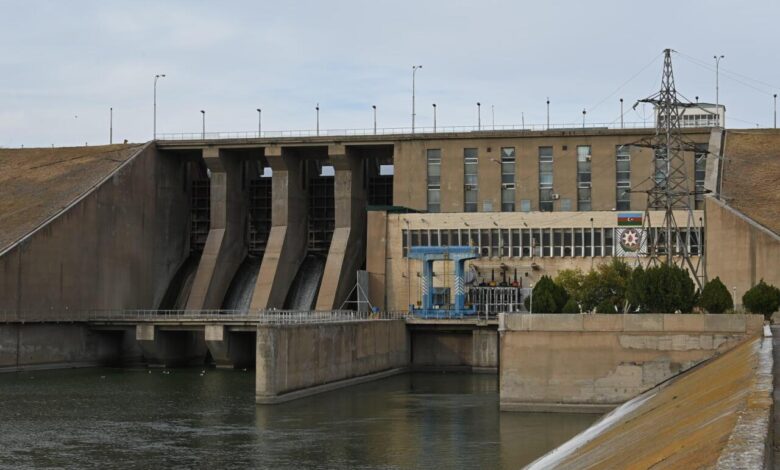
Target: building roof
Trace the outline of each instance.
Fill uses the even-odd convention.
[[[775,233],[780,235],[780,193],[777,186],[780,181],[780,130],[768,129],[758,129],[756,130],[730,130],[726,131],[722,176],[721,193],[726,203]]]
[[[81,196],[88,192],[141,149],[143,144],[121,144],[106,146],[54,148],[0,149],[0,253],[60,212]]]

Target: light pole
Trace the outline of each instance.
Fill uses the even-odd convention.
[[[494,105],[491,104],[491,114],[492,130],[495,130],[495,118],[494,109]]]
[[[529,310],[529,314],[533,314],[533,283],[528,284],[530,285],[531,292],[530,293]]]
[[[319,103],[317,103],[316,106],[315,111],[316,109],[316,135],[319,136],[319,113],[320,109],[319,107]]]
[[[584,108],[582,111],[582,127],[584,130],[585,126],[586,111]]]
[[[481,104],[482,103],[478,102],[475,104],[477,105],[478,113],[478,130],[481,130]]]
[[[416,71],[422,68],[422,65],[413,65],[413,81],[412,86],[413,84],[412,95],[412,133],[416,132],[415,131],[415,120],[416,116],[415,107],[415,85]]]
[[[156,74],[154,77],[154,96],[153,103],[154,101],[153,122],[153,139],[156,140],[156,111],[157,107],[156,98],[156,91],[157,83],[158,79],[166,77],[166,74]]]
[[[202,115],[202,139],[205,140],[205,110],[200,110],[200,112]]]
[[[373,113],[373,127],[374,135],[378,134],[377,133],[377,109],[376,105],[372,105]]]
[[[776,92],[773,96],[774,102],[774,128],[777,128],[777,96]]]
[[[432,104],[433,110],[433,130],[435,134],[437,127],[437,107],[436,103],[434,103]]]
[[[624,101],[623,98],[620,98],[620,113],[621,129],[625,128],[624,127],[624,118],[623,105]]]
[[[717,124],[719,128],[721,125],[720,121],[719,98],[719,63],[721,59],[726,57],[723,55],[716,55],[712,57],[714,57],[716,64],[716,108]]]
[[[112,144],[113,142],[113,107],[110,107],[110,142],[108,143]]]
[[[548,96],[547,98],[546,104],[547,106],[547,130],[549,130],[550,126],[550,101]]]
[[[258,116],[258,138],[261,138],[262,136],[262,112],[261,108],[257,108]]]

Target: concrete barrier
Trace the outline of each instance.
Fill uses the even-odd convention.
[[[613,468],[675,468],[772,469],[772,434],[770,425],[772,412],[772,338],[751,338],[719,357],[714,358],[652,389],[619,407],[575,437],[529,465],[527,469],[572,468],[578,469]]]
[[[500,403],[503,410],[528,411],[562,411],[605,412],[705,360],[728,350],[748,337],[759,334],[763,325],[763,317],[754,315],[689,315],[655,314],[599,315],[562,314],[552,315],[507,314],[500,317]]]
[[[404,320],[367,320],[337,323],[267,326],[259,326],[257,332],[256,381],[256,402],[262,404],[278,403],[386,376],[406,370],[409,360],[409,340]]]

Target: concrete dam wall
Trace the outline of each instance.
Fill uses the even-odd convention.
[[[369,320],[363,321],[308,325],[272,326],[258,326],[257,337],[256,380],[256,402],[261,403],[276,403],[338,387],[357,383],[352,379],[367,380],[378,378],[382,373],[387,374],[399,372],[405,369],[409,363],[409,343],[407,330],[404,320]]]
[[[772,338],[751,338],[721,356],[707,361],[622,405],[576,437],[529,465],[528,469],[568,468],[575,469],[666,469],[712,468],[725,469],[771,469],[772,357]]]
[[[500,402],[502,410],[531,411],[570,411],[601,412],[613,408],[703,361],[726,351],[747,338],[761,333],[764,319],[759,315],[708,315],[636,314],[623,315],[507,314],[500,319]]]

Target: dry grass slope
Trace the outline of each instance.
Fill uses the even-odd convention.
[[[107,146],[56,148],[0,149],[0,252],[35,229],[47,220],[61,211],[79,197],[89,191],[101,180],[110,174],[141,149],[142,144],[120,144]]]
[[[727,132],[725,143],[725,160],[723,173],[722,192],[728,204],[775,233],[780,234],[780,193],[777,188],[780,184],[780,131],[770,130],[732,130]]]

